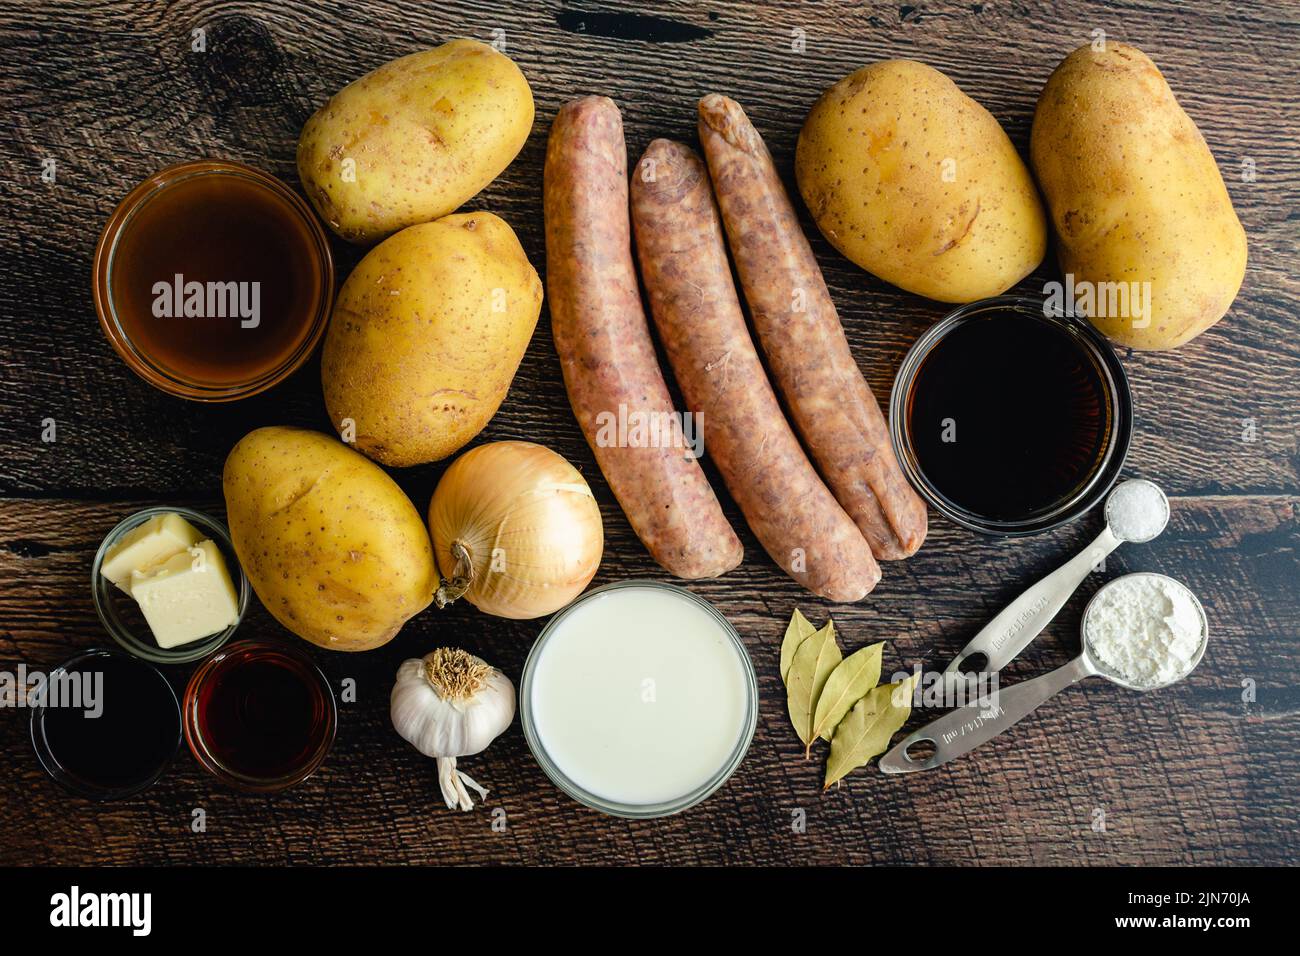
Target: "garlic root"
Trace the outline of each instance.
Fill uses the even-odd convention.
[[[449,809],[472,810],[474,803],[467,790],[466,786],[477,792],[480,799],[485,799],[489,792],[466,774],[456,769],[456,758],[450,758],[438,758],[437,763],[440,786],[446,805]]]

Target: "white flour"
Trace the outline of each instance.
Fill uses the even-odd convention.
[[[1145,480],[1129,480],[1118,485],[1108,498],[1106,506],[1106,520],[1116,535],[1123,540],[1140,543],[1153,539],[1162,531],[1169,518],[1169,507],[1167,499],[1157,486]]]
[[[1139,686],[1163,685],[1178,679],[1188,672],[1202,642],[1202,620],[1192,595],[1179,583],[1154,575],[1140,575],[1113,581],[1101,591],[1088,612],[1085,624],[1085,637],[1092,657],[1127,682]]]

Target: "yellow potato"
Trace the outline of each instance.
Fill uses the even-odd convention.
[[[327,412],[342,437],[363,453],[389,466],[407,466],[441,459],[455,452],[480,432],[501,405],[536,325],[543,296],[541,283],[509,225],[488,212],[455,215],[405,229],[377,246],[360,262],[340,291],[326,335],[322,356],[322,379]]]
[[[513,61],[486,44],[459,38],[437,48],[393,60],[342,89],[305,123],[298,146],[297,165],[304,190],[324,220],[344,239],[367,244],[407,226],[433,220],[453,212],[492,181],[509,165],[526,141],[534,119],[533,98],[527,81]]]
[[[1235,213],[1216,162],[1194,122],[1184,112],[1153,62],[1137,48],[1107,41],[1103,52],[1084,45],[1066,57],[1049,78],[1037,105],[1031,139],[1031,158],[1057,231],[1059,262],[1083,314],[1115,342],[1138,349],[1177,348],[1218,321],[1230,306],[1243,280],[1247,255],[1245,233]]]
[[[943,74],[916,61],[898,60],[868,65],[833,85],[812,107],[798,138],[795,167],[798,187],[820,230],[851,261],[896,286],[940,301],[965,302],[1002,293],[1038,267],[1046,252],[1046,219],[1030,174],[997,120]]]
[[[263,427],[248,434],[233,448],[224,465],[223,484],[230,533],[240,562],[255,592],[272,615],[293,633],[319,646],[342,651],[368,650],[387,643],[408,619],[430,605],[437,582],[430,539],[420,515],[399,487],[382,469],[331,437],[308,430],[285,427]]]

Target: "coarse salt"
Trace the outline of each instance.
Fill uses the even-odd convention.
[[[1154,484],[1145,480],[1129,480],[1120,484],[1111,492],[1106,504],[1106,520],[1113,532],[1123,540],[1141,543],[1155,538],[1163,529],[1169,519],[1169,503],[1163,492]]]
[[[1191,670],[1204,637],[1204,626],[1200,611],[1190,592],[1179,583],[1157,575],[1139,574],[1112,582],[1101,590],[1088,610],[1085,622],[1085,638],[1092,657],[1127,683],[1137,686],[1160,686],[1178,680]]]

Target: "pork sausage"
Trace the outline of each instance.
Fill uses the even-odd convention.
[[[885,417],[853,357],[822,274],[765,144],[738,103],[715,93],[699,101],[699,133],[744,295],[756,331],[774,378],[806,447],[839,501],[858,526],[878,559],[899,559],[915,553],[927,533],[926,506],[904,477],[894,454]]]
[[[544,172],[544,205],[547,247],[547,288],[553,334],[571,406],[602,471],[633,528],[654,559],[673,575],[690,579],[715,577],[739,565],[744,547],[729,524],[676,415],[652,343],[631,257],[626,153],[620,113],[611,99],[588,96],[562,106],[551,127]]]
[[[861,599],[878,582],[880,571],[863,536],[818,476],[785,419],[751,339],[732,280],[722,229],[703,161],[686,146],[665,140],[653,141],[635,168],[631,188],[633,226],[641,269],[655,324],[689,408],[702,416],[706,450],[760,542],[778,565],[807,589],[832,601],[849,602]]]

